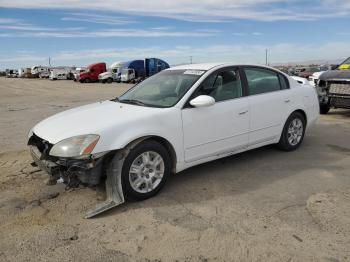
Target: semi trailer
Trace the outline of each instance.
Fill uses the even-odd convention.
[[[134,60],[126,63],[123,68],[121,74],[121,81],[123,82],[127,82],[136,83],[142,81],[146,78],[151,76],[161,71],[170,67],[168,63],[160,59],[156,58],[147,58],[143,60]]]

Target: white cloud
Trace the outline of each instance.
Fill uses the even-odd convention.
[[[258,32],[250,32],[252,33],[248,32],[249,33],[245,32],[236,32],[232,34],[235,36],[259,36],[263,35],[262,33]]]
[[[133,23],[136,21],[128,19],[124,17],[120,17],[108,15],[91,14],[85,13],[70,13],[69,16],[61,18],[62,21],[74,21],[92,23],[102,24],[113,25],[123,25]]]
[[[127,13],[137,15],[146,15],[159,16],[191,21],[198,21],[215,22],[233,19],[245,19],[265,21],[292,20],[309,20],[327,17],[331,17],[348,16],[350,12],[350,5],[348,1],[340,0],[321,0],[307,1],[295,0],[291,1],[283,0],[203,0],[178,0],[174,1],[154,0],[143,1],[135,0],[111,0],[97,1],[75,0],[62,0],[58,1],[48,0],[37,0],[33,1],[21,0],[0,0],[0,6],[4,7],[23,8],[33,8],[64,9],[92,10],[118,12]]]
[[[105,61],[109,63],[120,60],[125,60],[138,59],[146,57],[157,57],[162,58],[172,64],[188,63],[191,55],[194,62],[215,62],[220,61],[225,62],[248,63],[262,64],[265,60],[265,49],[269,49],[269,59],[270,63],[280,63],[297,62],[313,60],[334,60],[348,57],[348,50],[350,50],[350,43],[331,43],[333,42],[321,45],[312,45],[281,43],[269,46],[259,45],[213,45],[200,47],[190,46],[176,46],[172,48],[157,47],[157,46],[142,48],[137,47],[121,48],[113,48],[61,51],[49,54],[45,54],[21,51],[10,56],[0,57],[0,61],[1,67],[14,67],[31,66],[35,64],[45,64],[48,56],[52,57],[52,60],[55,65],[85,65],[97,61]]]
[[[53,29],[49,28],[44,28],[43,30],[39,30],[39,28],[33,27],[24,27],[23,29],[19,29],[22,27],[13,26],[12,29],[17,30],[23,30],[18,32],[7,33],[4,37],[15,37],[46,38],[50,37],[61,38],[98,38],[105,37],[103,38],[116,37],[120,38],[131,37],[142,37],[146,38],[159,37],[203,37],[212,36],[216,34],[213,32],[181,31],[170,31],[155,29],[149,29],[151,30],[143,29],[109,29],[93,31],[84,31],[72,30],[72,28]],[[10,29],[10,27],[4,26],[5,27],[0,26],[0,28],[5,28]],[[32,32],[21,32],[23,31],[34,31]]]
[[[8,24],[19,23],[20,21],[21,20],[10,18],[0,18],[0,24]]]

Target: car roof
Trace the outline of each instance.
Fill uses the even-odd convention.
[[[250,66],[254,66],[272,69],[276,71],[277,69],[266,66],[265,65],[249,64],[239,63],[241,64],[233,63],[202,63],[198,64],[191,64],[175,66],[165,70],[203,70],[207,71],[212,69],[218,67],[218,68],[226,66],[243,66],[241,65]]]
[[[202,63],[198,64],[193,64],[181,65],[173,67],[172,67],[166,70],[187,70],[185,69],[192,70],[209,70],[215,67],[217,67],[224,64],[225,63]]]

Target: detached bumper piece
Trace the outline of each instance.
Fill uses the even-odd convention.
[[[53,145],[33,134],[33,135],[28,142],[31,154],[36,166],[50,175],[50,181],[56,182],[61,177],[68,188],[72,188],[77,187],[81,184],[90,186],[94,186],[99,184],[101,180],[102,174],[107,173],[106,186],[106,193],[107,197],[105,201],[99,204],[85,215],[85,218],[91,218],[105,211],[124,203],[124,198],[121,181],[121,173],[126,150],[119,150],[111,159],[112,163],[106,169],[103,164],[104,158],[109,156],[107,154],[98,158],[78,159],[69,159],[49,156],[49,152]]]

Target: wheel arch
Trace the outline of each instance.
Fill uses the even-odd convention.
[[[305,125],[307,126],[308,121],[306,112],[305,111],[301,109],[296,109],[298,110],[294,110],[288,117],[292,114],[296,112],[298,112],[303,115],[303,116],[305,120]]]
[[[167,151],[168,152],[171,159],[171,170],[174,174],[176,172],[177,158],[176,152],[172,144],[166,139],[160,136],[152,135],[148,135],[150,136],[145,136],[135,139],[127,144],[124,148],[133,147],[134,147],[140,143],[148,140],[152,140],[157,142],[164,146]]]
[[[286,124],[288,119],[293,113],[297,112],[303,115],[303,116],[305,120],[305,126],[307,126],[307,121],[308,121],[306,112],[302,109],[295,109],[295,110],[290,112],[285,120],[285,121],[282,127],[281,133],[279,137],[279,141],[280,140],[282,136],[283,130]]]

